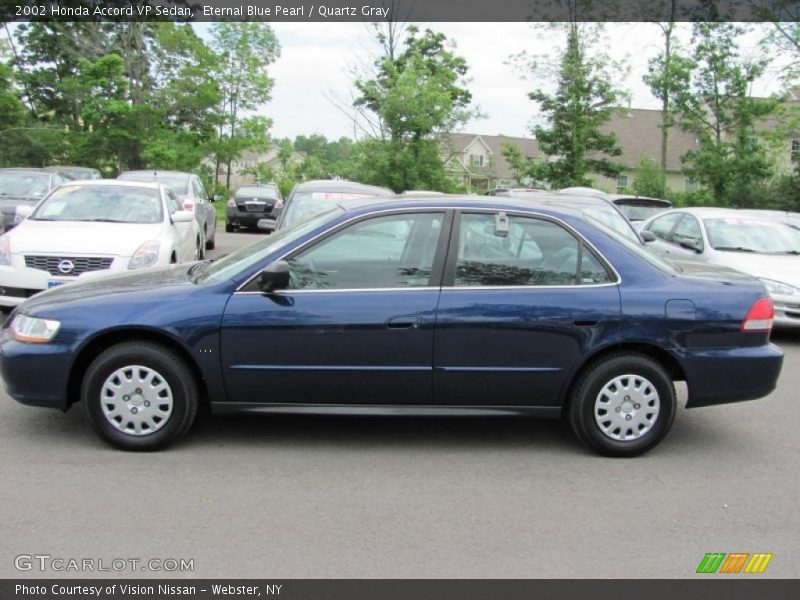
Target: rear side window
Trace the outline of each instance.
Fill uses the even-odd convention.
[[[607,283],[612,280],[606,269],[594,255],[574,236],[560,225],[541,219],[509,215],[507,236],[498,235],[496,215],[492,213],[462,214],[459,226],[458,251],[454,283],[455,287],[488,286],[556,286]]]

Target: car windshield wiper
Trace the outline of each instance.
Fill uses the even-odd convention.
[[[781,252],[781,254],[794,255],[800,255],[800,250],[788,250]]]
[[[92,219],[81,219],[81,221],[88,222],[96,222],[117,223],[128,223],[128,221],[117,220],[113,219],[99,218],[94,218]]]
[[[740,252],[755,253],[756,251],[752,249],[738,246],[735,247],[731,246],[717,246],[714,250],[727,251],[733,251]]]

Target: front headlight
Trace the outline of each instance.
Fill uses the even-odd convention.
[[[135,269],[146,268],[154,265],[158,261],[160,246],[160,242],[153,240],[144,243],[138,248],[131,258],[128,265],[128,269]]]
[[[796,295],[800,294],[800,289],[797,288],[785,283],[773,280],[762,278],[758,279],[764,284],[771,295]]]
[[[9,238],[5,235],[0,236],[0,265],[11,266],[12,262],[11,261],[10,242]]]
[[[60,325],[60,321],[30,317],[23,314],[18,314],[13,317],[10,327],[13,339],[21,342],[36,343],[47,343],[55,336],[59,329]]]

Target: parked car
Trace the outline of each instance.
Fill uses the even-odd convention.
[[[325,211],[331,206],[342,200],[374,196],[388,196],[393,195],[392,190],[376,186],[366,185],[355,182],[343,180],[314,180],[297,184],[292,190],[277,221],[275,228],[277,230],[290,227],[315,215]]]
[[[766,219],[784,224],[795,229],[800,230],[800,213],[788,211],[769,210],[739,209],[739,213],[759,218]]]
[[[651,217],[671,209],[673,204],[670,201],[662,199],[623,194],[613,194],[608,196],[611,202],[620,208],[623,214],[632,222],[639,222],[647,220]]]
[[[579,439],[602,454],[630,457],[654,448],[670,430],[677,407],[674,380],[687,382],[689,408],[760,398],[774,390],[781,368],[782,350],[768,342],[774,309],[763,285],[758,281],[686,276],[621,236],[615,236],[571,213],[510,198],[449,198],[330,201],[326,211],[217,260],[54,289],[29,300],[15,311],[0,335],[0,370],[10,396],[25,404],[66,409],[78,401],[101,438],[120,449],[151,450],[165,447],[186,433],[204,401],[213,409],[259,412],[566,416]]]
[[[0,308],[8,309],[46,289],[91,277],[153,268],[197,259],[202,252],[201,236],[191,212],[183,210],[179,200],[163,186],[157,184],[108,180],[94,180],[64,184],[42,200],[31,216],[12,231],[0,236]]]
[[[67,175],[74,180],[87,180],[102,179],[102,175],[99,170],[93,168],[73,166],[53,166],[49,167],[46,167],[45,170],[62,173]]]
[[[274,182],[265,184],[256,184],[241,186],[235,192],[233,197],[228,201],[226,209],[226,232],[232,232],[238,227],[257,227],[260,220],[269,219],[272,223],[272,230],[274,230],[274,224],[283,207],[283,197],[278,187]]]
[[[165,185],[182,201],[183,209],[194,213],[200,230],[205,241],[203,256],[205,249],[211,249],[215,248],[216,222],[216,211],[213,205],[216,198],[209,196],[200,178],[194,174],[174,171],[165,171],[143,170],[141,171],[130,171],[121,173],[117,179],[125,181],[157,182]]]
[[[687,208],[670,211],[656,216],[645,222],[642,228],[653,233],[658,239],[651,245],[666,257],[689,261],[698,261],[729,267],[758,278],[767,288],[775,303],[775,325],[783,327],[800,327],[800,232],[785,225],[754,217],[734,209],[712,208]]]
[[[589,196],[607,199],[609,199],[609,194],[601,190],[584,186],[575,186],[558,190],[559,193],[576,196],[575,195]]]
[[[23,215],[16,210],[21,206],[33,208],[45,196],[58,186],[70,180],[69,176],[60,172],[41,169],[21,168],[5,168],[0,170],[0,212],[5,230],[9,230],[14,227],[23,219]]]

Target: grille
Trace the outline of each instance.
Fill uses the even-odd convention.
[[[101,270],[110,268],[114,258],[108,257],[67,257],[47,256],[25,255],[25,267],[46,271],[55,276],[77,276],[85,272]],[[67,267],[66,260],[73,264],[72,269],[65,272],[59,269],[59,264],[63,267]]]

